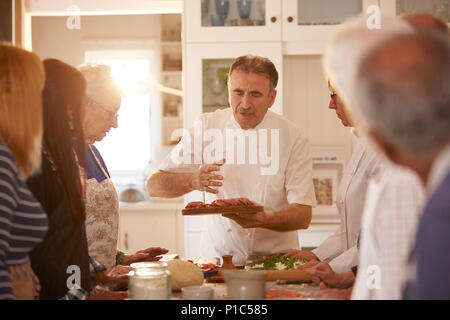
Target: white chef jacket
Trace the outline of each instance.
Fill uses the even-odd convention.
[[[363,212],[368,182],[370,178],[378,172],[383,157],[376,150],[372,150],[362,138],[358,138],[357,144],[351,158],[348,163],[344,171],[338,190],[336,204],[341,220],[341,230],[328,238],[318,247],[311,251],[322,261],[329,262],[332,269],[339,274],[347,271],[358,264],[358,256],[357,243],[360,232],[361,218]]]
[[[277,114],[269,110],[262,121],[253,129],[243,131],[234,118],[231,108],[227,108],[210,113],[203,114],[200,119],[204,133],[211,132],[207,129],[216,129],[211,134],[222,134],[223,152],[217,150],[217,160],[227,156],[233,153],[226,137],[227,129],[236,132],[255,133],[259,138],[251,144],[247,139],[244,148],[246,157],[244,163],[237,163],[238,153],[235,146],[235,157],[234,161],[228,158],[219,173],[224,177],[223,186],[218,189],[218,195],[206,193],[206,202],[209,203],[215,199],[223,199],[244,197],[262,204],[267,213],[280,211],[290,204],[295,203],[314,206],[316,202],[312,178],[312,161],[310,156],[309,145],[296,125]],[[217,215],[205,215],[203,219],[202,238],[202,256],[219,257],[225,254],[233,254],[233,263],[244,263],[250,254],[269,254],[288,251],[299,247],[297,231],[279,232],[261,228],[245,229],[230,219]],[[191,128],[188,133],[191,141],[190,146],[185,135],[181,141],[164,160],[160,167],[161,170],[172,172],[193,172],[199,169],[200,163],[188,164],[175,162],[176,155],[182,155],[192,160],[200,159],[206,164],[212,161],[204,161],[206,155],[196,148],[195,137],[198,132],[198,128]],[[259,157],[257,162],[250,161],[251,148],[258,147],[258,157],[261,153],[271,156],[273,164],[278,157],[278,170],[272,174],[262,174],[262,168],[268,168],[269,164],[262,164]],[[269,137],[275,132],[279,132],[279,137],[269,138],[267,149],[261,139],[265,134]],[[203,141],[203,149],[210,151],[215,139],[208,141]],[[279,150],[277,156],[275,150]]]
[[[386,162],[386,167],[378,182],[376,179],[371,180],[368,187],[366,205],[363,214],[360,247],[360,258],[357,277],[352,292],[352,299],[370,299],[397,300],[402,298],[403,285],[408,268],[408,259],[414,243],[417,228],[425,198],[424,188],[418,176],[411,170]]]

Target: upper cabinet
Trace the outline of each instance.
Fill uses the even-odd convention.
[[[370,4],[378,4],[378,0],[253,0],[193,0],[184,6],[187,30],[186,37],[186,43],[207,42],[225,42],[298,41],[325,41],[334,27],[349,17],[364,12]]]
[[[222,42],[275,41],[280,40],[281,34],[281,6],[279,0],[193,0],[184,2],[184,15],[187,27],[186,42],[190,43],[203,42]]]
[[[349,17],[362,13],[368,2],[361,0],[283,0],[283,29],[283,41],[326,41],[337,24],[341,23]]]
[[[368,13],[369,6],[374,5],[378,5],[380,1],[374,0],[282,0],[282,30],[283,54],[295,55],[300,54],[322,54],[325,48],[325,44],[328,39],[337,26],[347,19],[353,16],[364,13]]]
[[[431,14],[440,18],[450,24],[450,0],[382,0],[381,4],[383,8],[383,12],[393,15],[400,14],[407,12],[425,12]]]

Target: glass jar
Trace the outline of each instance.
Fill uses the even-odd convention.
[[[139,263],[134,263],[130,265],[133,269],[129,274],[129,279],[128,292],[130,300],[167,300],[171,298],[171,277],[170,272],[168,269],[168,264],[161,262],[141,262]]]

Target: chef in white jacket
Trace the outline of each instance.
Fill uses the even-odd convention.
[[[147,182],[148,193],[153,197],[177,197],[195,190],[207,192],[207,204],[216,199],[226,199],[244,197],[264,205],[264,211],[255,214],[205,215],[203,220],[201,255],[212,257],[219,257],[226,254],[233,254],[233,262],[241,264],[245,263],[249,255],[261,255],[287,252],[299,246],[297,229],[307,229],[311,220],[311,206],[316,204],[312,179],[312,162],[309,152],[309,144],[296,125],[279,115],[269,110],[275,100],[278,74],[273,63],[266,58],[247,55],[237,58],[230,68],[228,86],[230,108],[203,114],[198,124],[183,135],[182,141],[172,151],[160,166],[160,170],[153,174]],[[226,158],[225,163],[220,163],[222,158]]]
[[[311,261],[303,267],[312,266],[319,261],[328,262],[335,273],[343,273],[358,265],[358,253],[357,244],[360,232],[361,220],[366,194],[369,179],[377,173],[379,169],[381,161],[381,156],[374,150],[368,147],[364,139],[358,137],[356,130],[352,129],[352,133],[357,137],[357,144],[347,165],[344,171],[338,190],[336,203],[341,220],[341,227],[339,232],[329,237],[315,249],[311,251],[299,250],[293,250],[286,255],[309,260]],[[353,127],[353,120],[347,109],[345,108],[341,98],[337,94],[331,82],[327,81],[330,92],[330,97],[329,108],[335,110],[337,116],[345,127]]]

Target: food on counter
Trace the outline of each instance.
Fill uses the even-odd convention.
[[[207,272],[218,271],[219,267],[217,265],[210,263],[206,263],[208,264],[202,264],[197,266],[200,267],[203,272]]]
[[[250,269],[255,269],[278,270],[286,270],[297,269],[297,267],[304,264],[308,262],[308,260],[291,257],[284,256],[280,254],[275,254],[260,260],[254,262],[250,265]]]
[[[223,283],[225,282],[224,277],[220,275],[215,275],[217,276],[212,276],[208,278],[208,282],[213,283]]]
[[[204,276],[202,270],[194,264],[188,261],[176,259],[174,260],[168,261],[168,268],[171,274],[172,290],[176,291],[180,291],[182,287],[197,285],[202,285],[204,280]]]
[[[263,206],[260,205],[246,198],[233,198],[231,199],[218,199],[214,201],[210,204],[206,204],[200,201],[190,202],[186,206],[182,211],[182,215],[191,215],[214,214],[229,214],[252,213],[256,213],[264,210]]]
[[[167,262],[174,259],[179,259],[179,255],[177,254],[163,254],[162,256],[161,254],[161,259],[158,261],[163,262]]]
[[[185,209],[204,208],[230,207],[231,206],[254,206],[258,205],[256,204],[252,201],[246,198],[233,198],[231,199],[218,199],[209,204],[203,203],[205,202],[197,201],[191,202],[186,205]]]
[[[219,207],[238,206],[255,206],[256,204],[252,201],[247,198],[233,198],[231,199],[218,199],[212,202],[209,206],[212,207]]]
[[[297,291],[293,290],[281,289],[282,290],[275,289],[271,289],[266,291],[266,299],[288,298],[300,298],[304,296],[303,294]]]
[[[134,269],[130,266],[116,265],[118,266],[113,267],[107,274],[108,276],[113,277],[118,277],[127,276],[129,272],[133,270]]]
[[[204,208],[208,207],[208,204],[203,203],[205,202],[197,201],[193,201],[195,202],[191,202],[187,204],[185,208],[187,209],[198,208]]]
[[[202,270],[205,279],[209,279],[209,277],[214,276],[218,274],[219,268],[218,264],[219,260],[218,258],[193,258],[193,260],[189,259],[186,260],[191,263],[192,263]]]

